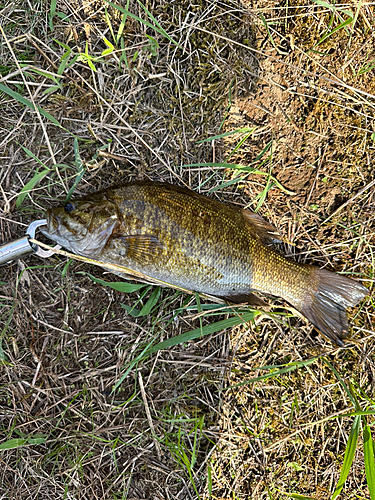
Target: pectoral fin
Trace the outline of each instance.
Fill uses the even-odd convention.
[[[151,258],[155,258],[155,254],[159,252],[162,248],[162,244],[156,236],[150,235],[130,235],[116,234],[115,237],[121,239],[124,245],[124,249],[128,258],[132,259],[141,264],[147,261]]]

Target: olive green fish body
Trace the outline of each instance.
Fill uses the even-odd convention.
[[[232,205],[226,205],[188,190],[167,184],[147,182],[138,182],[98,192],[50,211],[47,215],[48,224],[45,234],[72,252],[105,262],[123,266],[174,286],[236,301],[247,300],[254,303],[253,290],[282,297],[304,314],[322,331],[339,343],[347,331],[345,308],[357,302],[367,293],[367,289],[353,280],[307,265],[300,264],[285,258],[264,243],[274,240],[278,232],[272,226],[257,215]],[[321,294],[325,303],[334,301],[336,312],[316,310],[315,303]],[[323,289],[327,280],[333,282],[333,288],[325,294]],[[329,314],[330,318],[326,319],[319,317]],[[337,300],[339,288],[341,294]]]

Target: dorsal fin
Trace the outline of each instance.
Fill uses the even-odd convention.
[[[258,238],[262,243],[267,244],[282,242],[283,240],[282,236],[278,230],[270,223],[257,214],[245,209],[240,209],[240,212],[244,218],[247,224],[251,230],[254,236]]]

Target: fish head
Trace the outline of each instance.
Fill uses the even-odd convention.
[[[113,233],[119,225],[119,213],[116,204],[109,200],[91,196],[75,201],[69,201],[62,206],[50,209],[46,213],[47,225],[41,228],[42,233],[71,252],[88,257],[94,257],[99,254],[106,244]]]

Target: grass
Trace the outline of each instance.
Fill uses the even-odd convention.
[[[375,84],[372,33],[374,14],[371,4],[336,4],[319,0],[308,3],[262,3],[160,2],[52,2],[13,2],[3,5],[0,80],[1,131],[1,223],[4,242],[23,236],[24,227],[55,203],[120,182],[145,178],[184,185],[215,198],[257,211],[285,234],[285,252],[299,261],[313,263],[356,277],[373,291],[374,273],[374,188],[373,181]],[[1,269],[0,312],[2,346],[1,359],[0,498],[123,499],[148,498],[189,499],[375,499],[373,357],[374,305],[371,297],[350,314],[353,341],[340,350],[328,343],[279,299],[270,313],[213,303],[197,295],[135,283],[122,283],[101,269],[57,255],[43,264],[35,257]]]

